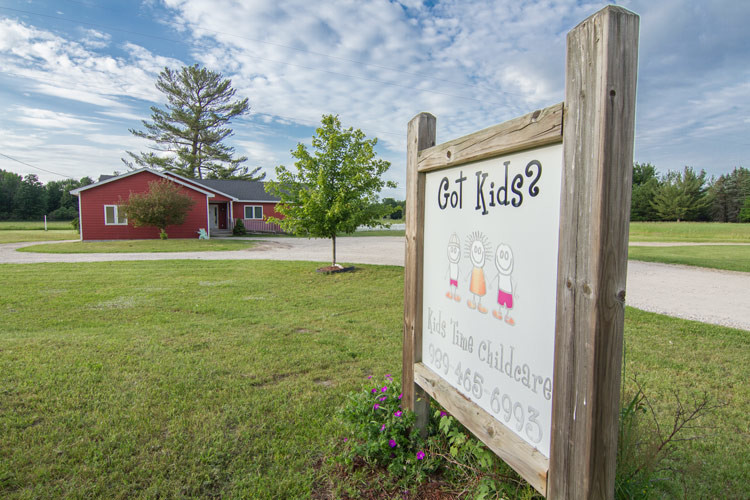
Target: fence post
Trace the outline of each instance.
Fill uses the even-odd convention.
[[[614,495],[622,353],[625,287],[632,170],[639,17],[620,7],[608,6],[584,21],[568,34],[564,120],[563,128],[564,168],[560,217],[554,381],[552,412],[552,436],[548,495],[555,499],[611,499]]]
[[[429,396],[418,386],[414,383],[414,363],[422,360],[422,299],[421,295],[423,274],[422,261],[424,246],[423,236],[424,206],[424,190],[425,174],[418,173],[418,155],[420,151],[435,145],[436,135],[436,118],[428,113],[420,113],[409,122],[407,137],[407,165],[405,227],[406,247],[405,254],[404,304],[403,351],[402,362],[402,374],[403,400],[405,407],[416,412],[417,416],[416,426],[425,434],[429,415]]]

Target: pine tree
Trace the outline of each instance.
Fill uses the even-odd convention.
[[[195,65],[183,67],[177,72],[166,67],[159,75],[155,86],[168,98],[164,109],[152,106],[151,121],[142,120],[146,131],[130,130],[134,135],[154,142],[153,148],[156,152],[138,153],[126,152],[136,164],[168,170],[188,178],[203,178],[261,180],[266,174],[259,175],[260,166],[250,171],[241,165],[248,157],[234,158],[234,148],[226,145],[222,141],[233,134],[228,125],[232,119],[249,111],[248,99],[234,99],[236,90],[231,87],[231,80],[225,78],[219,73]],[[132,167],[133,163],[123,158],[125,163]]]
[[[706,179],[706,173],[702,169],[698,175],[691,167],[686,167],[682,173],[671,171],[664,177],[651,202],[652,207],[661,220],[674,220],[678,221],[685,220],[693,221],[698,220],[705,220],[707,217],[710,200],[707,196]]]
[[[651,221],[658,220],[658,216],[651,203],[659,187],[659,181],[655,167],[649,163],[635,163],[633,169],[631,208],[631,221]]]

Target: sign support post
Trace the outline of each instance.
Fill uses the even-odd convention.
[[[403,403],[417,414],[417,426],[425,432],[431,396],[541,493],[553,499],[613,499],[614,493],[621,372],[634,127],[639,17],[621,7],[607,6],[568,32],[565,102],[436,146],[436,117],[424,112],[409,121],[407,153],[406,240],[403,350]]]
[[[552,412],[552,435],[549,494],[551,498],[590,499],[612,498],[614,493],[620,389],[633,149],[639,17],[624,9],[610,5],[584,21],[568,34],[564,132],[564,167],[560,222],[555,346],[556,350]]]
[[[407,170],[405,220],[405,232],[406,242],[405,249],[404,317],[402,368],[403,401],[406,408],[416,412],[417,416],[416,424],[422,434],[426,434],[429,417],[429,398],[419,386],[414,383],[414,364],[422,361],[422,280],[423,274],[422,263],[424,248],[424,203],[419,201],[424,200],[425,173],[418,173],[418,153],[423,150],[435,146],[436,136],[436,118],[428,113],[420,113],[409,122],[407,137]]]

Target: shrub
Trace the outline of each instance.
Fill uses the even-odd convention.
[[[77,209],[70,207],[61,207],[49,213],[49,220],[70,220],[77,217],[78,213]]]
[[[619,500],[649,499],[658,496],[678,496],[675,479],[679,480],[681,474],[685,474],[676,457],[677,442],[698,439],[689,431],[696,429],[695,423],[705,415],[724,405],[712,404],[706,393],[686,405],[675,391],[676,406],[672,413],[671,426],[661,427],[653,407],[637,380],[633,380],[636,386],[635,394],[622,397],[627,403],[621,408],[619,420],[617,462],[615,485],[615,497]]]
[[[242,219],[237,219],[233,229],[233,235],[238,236],[242,236],[247,234],[247,231],[245,227]]]
[[[344,438],[347,444],[344,454],[345,463],[351,465],[358,456],[370,464],[384,467],[393,475],[399,478],[407,478],[419,481],[424,477],[425,443],[414,426],[415,414],[402,408],[401,403],[402,395],[399,384],[388,374],[382,384],[374,384],[365,391],[350,394],[346,405],[340,414],[350,435]]]
[[[71,222],[71,224],[76,231],[80,232],[79,221],[79,217],[75,217]]]
[[[351,468],[363,462],[374,471],[385,469],[387,476],[375,474],[376,484],[356,484],[361,488],[389,489],[387,481],[395,481],[391,489],[417,486],[428,479],[441,479],[440,489],[444,492],[461,496],[470,491],[473,498],[509,497],[514,498],[540,498],[534,490],[482,443],[472,436],[466,428],[436,404],[431,412],[426,439],[422,438],[414,426],[415,416],[413,412],[401,408],[401,391],[399,383],[388,374],[381,384],[368,384],[366,390],[350,394],[345,407],[340,412],[346,432],[342,457],[344,464]]]

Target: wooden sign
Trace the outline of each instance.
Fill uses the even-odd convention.
[[[435,399],[544,495],[554,498],[609,498],[613,497],[619,393],[633,140],[638,17],[620,7],[607,7],[569,32],[565,102],[435,147],[435,118],[423,112],[409,123],[407,169],[406,265],[403,376],[406,404],[417,412],[419,426],[427,422],[429,396]]]

